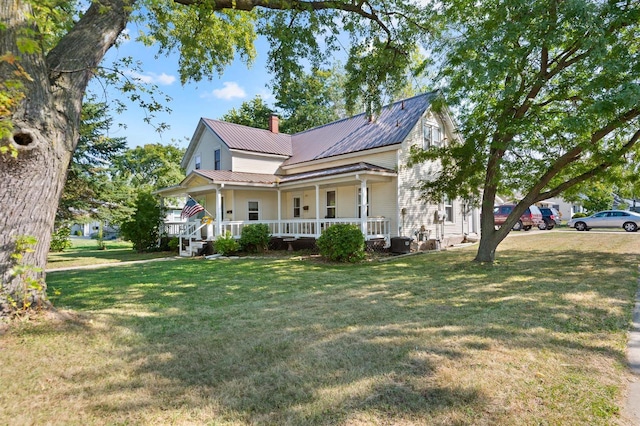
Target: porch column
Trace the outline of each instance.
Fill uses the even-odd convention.
[[[223,184],[216,188],[216,230],[218,236],[222,235],[222,217],[223,213],[222,208],[222,194],[221,190],[224,185]]]
[[[316,228],[315,233],[317,239],[320,235],[320,203],[319,190],[319,186],[317,183],[315,186],[315,193],[316,215],[315,213],[316,219],[316,225],[315,223]]]
[[[277,191],[277,198],[278,210],[277,214],[278,222],[277,228],[278,236],[281,236],[282,234],[281,212],[282,208],[281,203],[281,191],[279,188]]]
[[[367,213],[367,180],[359,178],[359,176],[355,177],[360,180],[361,184],[360,187],[361,191],[360,204],[361,228],[361,230],[366,240],[367,234],[367,218],[368,220]]]

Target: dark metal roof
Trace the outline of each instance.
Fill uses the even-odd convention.
[[[280,178],[280,182],[284,183],[306,179],[332,176],[349,173],[362,172],[381,172],[397,174],[397,172],[390,169],[377,166],[363,162],[362,162],[318,170],[282,176]]]
[[[293,154],[283,165],[294,164],[350,153],[402,143],[439,92],[429,92],[385,106],[377,117],[371,121],[365,113],[292,135],[292,146]]]
[[[203,118],[203,122],[231,149],[235,149],[256,152],[288,156],[292,156],[291,135],[280,133],[274,133],[268,130],[254,128],[223,121]]]
[[[434,91],[403,100],[383,107],[379,115],[372,120],[364,113],[348,118],[340,120],[293,135],[272,132],[217,120],[203,118],[202,121],[231,149],[279,155],[290,157],[282,165],[289,165],[397,144],[404,140],[437,95]]]
[[[252,173],[240,172],[235,172],[224,170],[194,170],[193,172],[214,182],[229,182],[248,183],[271,184],[275,183],[277,179],[276,175]]]

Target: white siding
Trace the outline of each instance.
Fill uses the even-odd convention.
[[[293,198],[298,196],[301,200],[301,214],[299,219],[315,219],[315,211],[316,213],[315,204],[315,190],[301,190],[299,191],[283,192],[281,197],[283,206],[282,213],[282,219],[293,219]],[[321,206],[322,204],[322,198],[321,200]]]
[[[391,236],[397,236],[398,223],[397,216],[397,184],[395,178],[392,182],[386,183],[373,183],[370,187],[371,193],[369,194],[370,200],[370,208],[369,217],[382,217],[390,219],[390,230]]]
[[[413,237],[415,232],[419,230],[422,226],[431,231],[432,238],[441,231],[437,226],[436,213],[441,206],[426,203],[420,199],[420,191],[413,187],[422,179],[429,179],[438,171],[437,164],[433,163],[424,163],[416,165],[410,168],[406,166],[408,160],[410,147],[414,145],[422,147],[422,124],[420,120],[403,143],[398,153],[399,170],[398,175],[398,206],[400,213],[398,228],[398,235],[409,237]]]
[[[230,153],[226,145],[214,134],[209,131],[204,131],[199,139],[196,143],[194,150],[186,169],[186,176],[195,169],[195,159],[199,154],[201,158],[201,170],[214,170],[215,166],[215,159],[214,154],[215,150],[220,149],[221,151],[221,170],[231,170],[231,158]]]
[[[395,170],[397,165],[396,158],[396,150],[381,152],[382,153],[367,154],[366,151],[360,155],[352,156],[345,158],[338,158],[330,161],[314,163],[313,165],[306,165],[293,168],[286,170],[285,174],[288,175],[323,169],[331,168],[346,165],[362,162],[370,163],[377,166]]]
[[[444,203],[426,203],[420,199],[420,191],[414,187],[422,180],[427,180],[435,176],[439,170],[438,162],[427,162],[416,165],[410,168],[406,166],[408,159],[410,146],[415,145],[421,147],[423,143],[422,128],[422,123],[418,122],[416,126],[402,145],[399,151],[398,201],[400,212],[404,208],[405,214],[400,214],[398,227],[400,235],[410,237],[423,226],[426,230],[430,231],[430,238],[444,240],[455,237],[460,237],[470,231],[471,222],[478,224],[477,218],[463,217],[463,201],[458,199],[453,200],[453,217],[448,217],[443,223],[438,221],[438,211],[445,211]],[[452,129],[428,111],[425,115],[426,122],[432,124],[438,124],[447,140],[452,140]],[[473,214],[478,215],[477,208]]]
[[[258,201],[260,209],[260,220],[277,220],[277,191],[243,191],[238,190],[234,192],[233,208],[230,207],[225,199],[225,209],[232,209],[233,211],[234,220],[244,221],[248,220],[248,201]]]
[[[232,165],[231,170],[235,172],[261,173],[266,174],[275,174],[278,169],[284,160],[283,158],[274,158],[262,155],[253,155],[250,153],[246,153],[232,152]]]

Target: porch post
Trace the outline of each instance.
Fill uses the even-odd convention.
[[[222,235],[222,217],[223,213],[222,208],[222,196],[221,189],[223,186],[223,184],[216,188],[216,230],[218,236]]]
[[[360,179],[359,176],[355,176],[361,181],[360,190],[361,188],[360,206],[361,226],[361,230],[366,240],[367,237],[367,219],[368,221],[367,212],[367,179]]]
[[[282,234],[281,212],[282,208],[281,203],[281,191],[279,188],[277,191],[277,195],[278,213],[277,211],[278,217],[278,224],[277,228],[278,236],[281,236]]]
[[[319,185],[317,184],[315,185],[316,211],[316,225],[315,223],[316,228],[315,233],[317,239],[320,235],[320,204],[319,189]]]

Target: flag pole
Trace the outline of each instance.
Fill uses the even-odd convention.
[[[190,195],[187,194],[190,199],[191,199],[203,207],[203,211],[206,212],[204,213],[213,219],[215,216],[213,215],[196,200]]]

